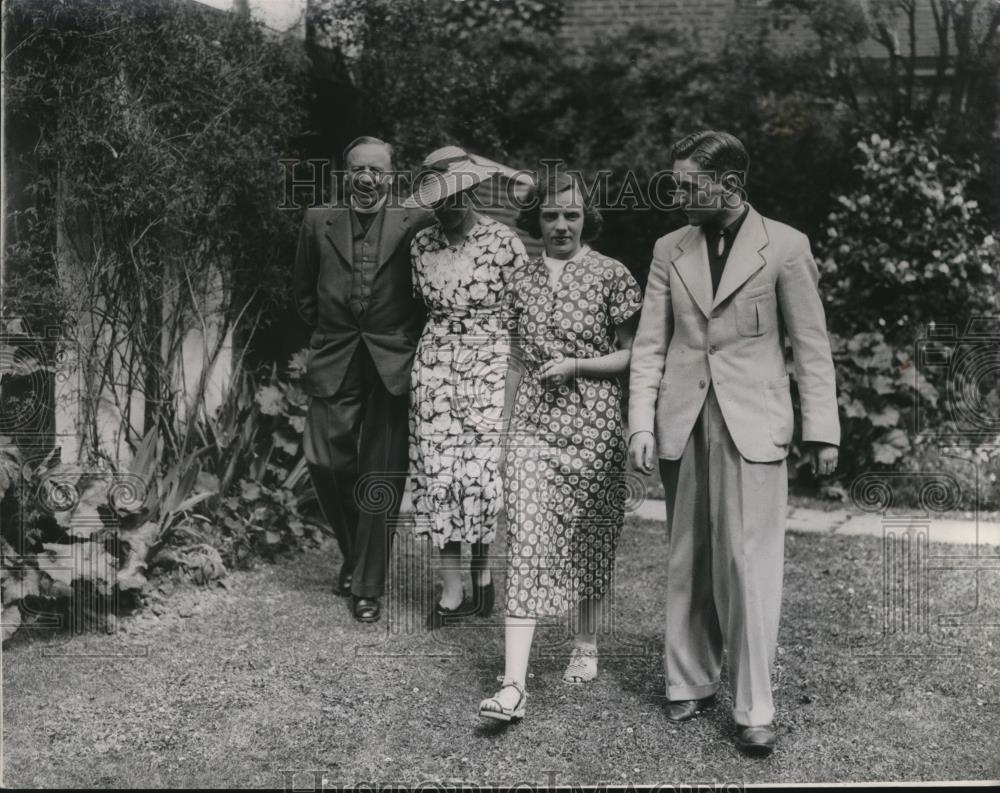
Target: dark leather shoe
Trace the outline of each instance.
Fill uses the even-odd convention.
[[[427,627],[432,630],[438,629],[444,626],[446,622],[450,623],[458,618],[468,616],[474,612],[463,591],[463,599],[461,603],[454,608],[449,609],[437,602],[428,614],[427,623]]]
[[[473,599],[472,605],[474,614],[480,617],[489,617],[492,613],[494,604],[495,594],[492,578],[490,583],[484,586],[474,584]]]
[[[346,597],[351,595],[352,577],[352,571],[347,562],[344,562],[334,583],[333,588],[334,594]]]
[[[693,718],[701,712],[709,708],[714,705],[715,697],[713,694],[708,697],[695,700],[678,700],[668,702],[666,709],[666,715],[669,720],[673,722],[679,723],[687,721]]]
[[[377,598],[357,597],[353,597],[353,615],[357,621],[368,623],[372,623],[379,620],[381,612],[380,604]]]
[[[751,756],[758,757],[766,757],[772,753],[776,744],[776,735],[771,725],[763,726],[739,726],[737,732],[736,745],[739,750]]]

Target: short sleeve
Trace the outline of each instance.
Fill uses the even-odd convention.
[[[625,266],[619,262],[613,260],[609,272],[609,276],[606,286],[607,303],[609,316],[613,325],[617,326],[622,324],[638,312],[642,305],[642,297],[640,288],[637,282]]]

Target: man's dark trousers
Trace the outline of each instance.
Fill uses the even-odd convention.
[[[332,397],[311,397],[304,435],[305,454],[322,511],[333,530],[349,570],[353,570],[352,595],[373,598],[383,595],[393,532],[390,527],[398,513],[404,487],[408,461],[408,395],[393,396],[386,389],[365,344],[358,344],[338,391]]]

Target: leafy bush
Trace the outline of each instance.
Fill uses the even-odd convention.
[[[605,215],[604,231],[596,244],[602,251],[622,260],[642,282],[655,240],[684,222],[682,214],[663,208],[669,197],[664,183],[654,197],[647,193],[653,175],[670,168],[669,145],[692,131],[709,128],[728,129],[743,140],[752,156],[748,188],[752,203],[764,213],[812,231],[828,212],[829,193],[843,189],[851,174],[839,166],[849,146],[850,117],[837,102],[823,95],[818,86],[820,67],[813,56],[777,53],[759,31],[747,30],[726,40],[726,58],[721,60],[700,29],[676,24],[640,25],[612,35],[581,52],[556,50],[556,57],[518,73],[510,67],[505,111],[497,120],[501,141],[515,165],[533,167],[544,158],[561,158],[594,180],[602,170],[608,173],[606,188],[599,195]],[[642,203],[615,201],[631,193]]]
[[[204,582],[225,574],[225,564],[247,563],[214,520],[216,509],[238,522],[243,544],[255,555],[314,541],[317,531],[297,513],[302,486],[288,438],[270,434],[274,418],[262,413],[253,379],[238,376],[219,415],[206,417],[207,373],[229,339],[234,359],[241,362],[255,335],[289,302],[288,257],[294,246],[297,219],[279,210],[283,184],[279,163],[305,122],[305,52],[239,16],[195,4],[172,1],[21,0],[5,16],[5,87],[10,199],[5,208],[5,315],[27,317],[31,326],[64,328],[62,342],[77,350],[85,463],[3,459],[3,602],[9,610],[28,598],[25,615],[53,601],[135,598],[153,569],[170,567]],[[124,470],[97,430],[97,406],[111,402],[122,407],[122,425],[135,458]],[[183,395],[178,376],[191,327],[205,331],[205,374]],[[3,379],[2,412],[5,419],[40,397],[21,370]],[[28,370],[30,354],[15,344],[0,353]],[[144,422],[128,414],[138,395],[145,401]],[[261,492],[241,490],[240,481],[259,481]],[[49,349],[39,359],[54,360]]]
[[[509,108],[508,97],[514,81],[531,72],[540,63],[554,62],[553,35],[562,13],[563,0],[512,0],[502,3],[480,0],[457,3],[449,0],[321,0],[310,7],[311,23],[341,52],[350,69],[359,100],[359,127],[368,133],[381,135],[395,144],[399,166],[414,167],[433,149],[457,142],[483,154],[504,154],[499,123]]]
[[[844,335],[872,329],[873,319],[891,344],[912,346],[929,323],[964,323],[968,318],[997,308],[1000,244],[983,219],[977,201],[969,197],[970,188],[980,179],[976,158],[961,160],[941,153],[933,138],[908,134],[892,140],[874,134],[858,143],[860,186],[849,194],[837,196],[837,203],[820,234],[818,245],[833,332]]]
[[[917,345],[935,344],[926,338],[930,329],[953,324],[959,338],[972,318],[982,315],[998,316],[1000,289],[997,273],[1000,245],[969,193],[980,173],[975,158],[960,160],[940,153],[932,138],[905,134],[891,141],[874,133],[857,144],[859,187],[846,195],[839,195],[815,249],[823,277],[823,293],[837,366],[839,395],[844,423],[842,475],[849,477],[868,470],[904,469],[946,456],[934,455],[935,438],[958,429],[954,413],[956,394],[972,387],[983,390],[981,410],[1000,416],[997,371],[987,372],[985,381],[962,385],[948,368],[922,366]],[[998,443],[994,433],[984,432],[977,440],[983,450]],[[946,354],[947,341],[937,346]],[[966,457],[979,459],[975,449]],[[931,427],[933,435],[920,434]]]
[[[238,359],[258,327],[266,325],[288,301],[287,257],[295,242],[295,218],[279,210],[283,185],[279,159],[291,152],[290,140],[303,130],[305,60],[302,52],[233,14],[171,0],[124,2],[33,0],[10,4],[10,52],[5,71],[10,172],[17,188],[7,206],[5,313],[29,318],[36,327],[63,327],[61,342],[77,351],[83,392],[74,404],[93,413],[111,390],[122,411],[124,428],[139,427],[126,441],[134,448],[150,424],[162,424],[179,433],[177,377],[190,329],[204,328],[206,368],[215,362],[231,329]],[[83,415],[80,425],[91,430],[83,445],[94,455],[118,453],[102,447],[94,415]],[[145,427],[130,412],[137,391],[151,414]],[[168,443],[168,453],[184,453]]]
[[[258,558],[270,558],[287,551],[318,546],[326,528],[316,517],[315,496],[310,487],[301,447],[307,399],[298,384],[307,352],[303,349],[290,363],[287,379],[279,379],[276,370],[259,386],[248,375],[238,378],[216,415],[201,422],[198,430],[204,445],[164,467],[157,456],[155,431],[146,435],[128,471],[50,463],[53,455],[35,466],[27,465],[10,439],[0,437],[0,497],[5,509],[0,576],[6,639],[21,622],[22,612],[30,618],[49,612],[67,612],[66,600],[85,600],[95,612],[109,612],[113,601],[127,608],[136,605],[155,571],[171,573],[204,585],[224,577],[229,569],[250,567]]]

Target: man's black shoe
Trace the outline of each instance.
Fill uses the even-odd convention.
[[[378,599],[374,598],[360,597],[353,597],[353,614],[356,620],[360,622],[371,623],[378,621],[381,613],[381,608]]]
[[[764,726],[739,726],[737,732],[736,745],[739,750],[751,756],[758,757],[767,757],[773,752],[776,742],[776,735],[771,725]]]
[[[666,715],[669,720],[673,722],[679,723],[687,721],[693,718],[704,710],[709,708],[714,705],[715,697],[713,694],[708,697],[695,700],[679,700],[668,702],[666,709]]]

